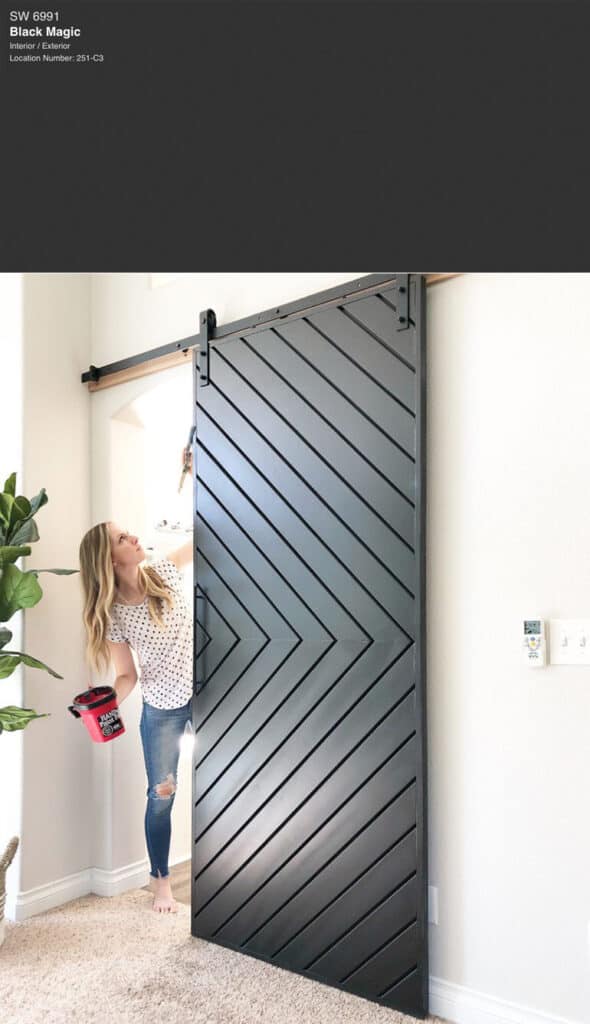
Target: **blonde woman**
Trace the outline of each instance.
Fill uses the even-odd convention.
[[[138,679],[132,654],[134,650],[141,670],[142,710],[140,728],[148,786],[144,826],[150,865],[150,885],[154,895],[153,910],[159,912],[177,912],[178,906],[172,895],[168,864],[171,834],[171,812],[176,790],[180,740],[188,722],[192,723],[193,675],[193,619],[183,593],[180,569],[193,558],[193,540],[150,565],[142,565],[146,556],[137,536],[113,521],[98,523],[84,535],[80,545],[80,564],[85,603],[83,615],[87,638],[87,658],[90,666],[101,673],[112,663],[116,672],[114,684],[119,704],[130,694]]]

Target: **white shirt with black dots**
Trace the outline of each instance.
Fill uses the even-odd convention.
[[[147,597],[140,605],[129,605],[114,603],[111,607],[111,624],[106,637],[113,642],[127,642],[136,652],[141,672],[139,679],[144,700],[149,704],[159,709],[170,709],[183,707],[193,695],[193,618],[184,595],[182,577],[174,563],[165,557],[151,563],[163,580],[172,590],[174,604],[170,608],[164,601],[162,614],[164,629],[155,624],[149,615]]]

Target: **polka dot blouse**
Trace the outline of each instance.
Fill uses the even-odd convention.
[[[161,629],[149,616],[147,597],[140,605],[129,605],[114,603],[111,608],[111,624],[107,634],[108,639],[115,642],[127,642],[136,652],[140,668],[139,679],[144,700],[155,708],[168,709],[182,707],[193,695],[193,619],[184,595],[182,577],[174,563],[165,557],[153,562],[152,566],[172,590],[174,605],[170,608],[164,601],[162,615],[165,629]]]

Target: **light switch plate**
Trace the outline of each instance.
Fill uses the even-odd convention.
[[[549,619],[549,652],[548,663],[554,665],[558,664],[571,665],[585,665],[590,664],[590,620],[576,619],[565,620],[561,619]]]

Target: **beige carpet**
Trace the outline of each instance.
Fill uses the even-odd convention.
[[[118,897],[107,898],[89,895],[19,923],[6,922],[6,938],[0,949],[0,1018],[3,1024],[101,1024],[113,1018],[119,1024],[274,1024],[411,1024],[415,1019],[368,1001],[307,979],[280,968],[190,936],[190,906],[181,903],[177,914],[160,916],[151,910],[152,899],[148,891],[137,889]]]

